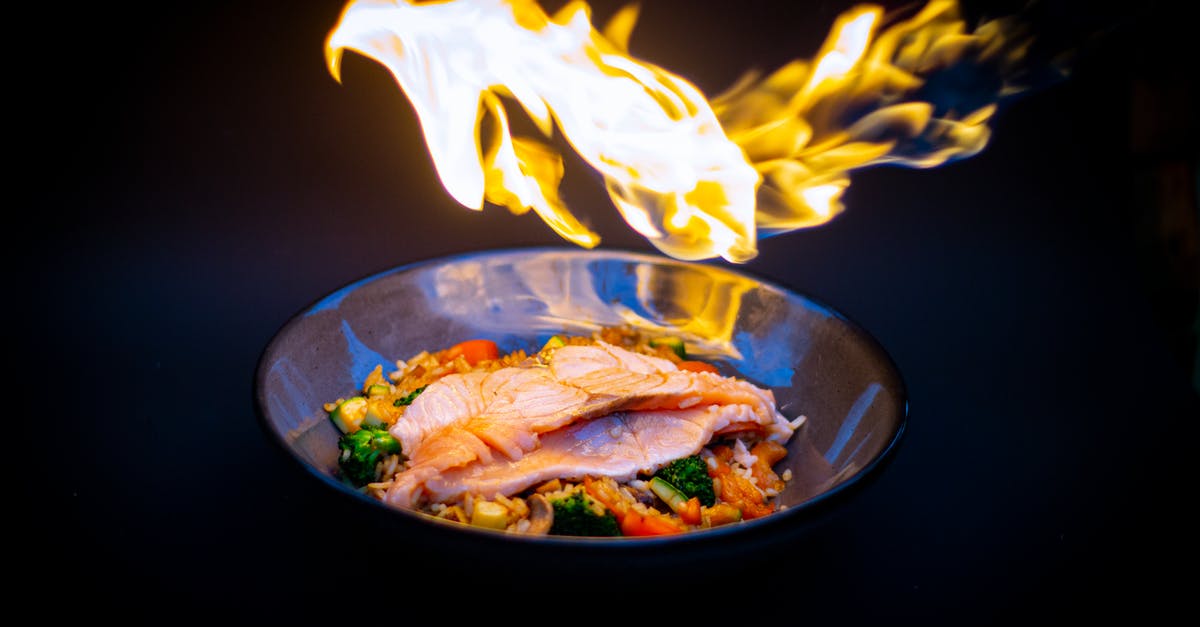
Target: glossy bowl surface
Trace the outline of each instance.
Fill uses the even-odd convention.
[[[803,294],[719,263],[687,262],[636,252],[543,247],[481,251],[422,261],[375,274],[334,291],[290,318],[264,348],[255,377],[255,400],[263,428],[288,454],[330,487],[398,520],[476,539],[610,547],[734,538],[761,527],[781,531],[800,523],[809,511],[878,471],[899,444],[909,415],[903,379],[889,355],[871,335],[834,309]],[[725,371],[772,389],[785,416],[806,416],[778,470],[790,469],[794,478],[777,500],[783,509],[764,518],[679,535],[654,538],[577,538],[520,536],[449,523],[418,513],[394,509],[353,489],[336,477],[337,435],[322,404],[353,394],[370,371],[381,363],[388,372],[397,360],[473,337],[493,338],[504,352],[521,348],[534,351],[553,333],[589,333],[601,326],[623,324],[685,337],[690,353],[717,363]]]

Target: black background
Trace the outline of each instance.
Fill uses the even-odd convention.
[[[815,624],[889,622],[983,624],[1128,613],[1148,620],[1189,606],[1188,574],[1194,563],[1196,417],[1196,79],[1183,51],[1194,48],[1195,30],[1158,4],[1043,3],[1037,19],[1045,48],[1079,51],[1071,77],[1036,89],[1001,108],[988,149],[972,158],[929,170],[878,168],[855,172],[842,215],[828,225],[761,241],[761,255],[743,268],[825,300],[870,331],[893,356],[908,386],[912,416],[903,442],[885,471],[810,527],[759,551],[715,551],[680,566],[653,554],[631,554],[604,570],[577,556],[459,550],[398,531],[386,519],[322,485],[272,445],[256,419],[251,388],[259,354],[290,315],[350,281],[401,264],[455,252],[561,241],[532,214],[516,217],[495,206],[475,214],[453,203],[436,179],[410,105],[380,65],[349,53],[340,85],[326,71],[321,44],[343,8],[338,2],[53,6],[13,18],[9,89],[13,138],[9,320],[14,409],[18,528],[9,543],[18,604],[54,616],[338,623],[412,621],[416,610],[434,610],[456,623],[502,616],[545,620],[543,605],[566,599],[601,620],[673,620],[676,609],[727,610],[748,621],[788,616]],[[657,0],[644,4],[631,51],[718,93],[751,66],[767,69],[814,54],[845,2],[710,3]],[[564,194],[611,248],[654,251],[620,221],[593,173],[569,158]],[[1018,10],[1020,3],[972,3],[969,15]],[[592,2],[598,24],[620,4]]]

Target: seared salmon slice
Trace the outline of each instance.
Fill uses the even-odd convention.
[[[540,483],[556,478],[579,481],[586,475],[612,477],[618,481],[628,481],[643,473],[651,473],[673,460],[696,453],[710,441],[715,431],[754,412],[750,407],[744,405],[710,406],[700,408],[619,412],[591,420],[578,422],[542,436],[540,447],[517,460],[476,461],[466,466],[444,471],[424,481],[424,495],[434,502],[452,502],[472,493],[489,499],[499,495],[511,496]]]

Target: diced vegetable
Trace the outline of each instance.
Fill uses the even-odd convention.
[[[672,485],[660,477],[656,476],[651,478],[648,485],[650,490],[667,504],[672,510],[677,512],[683,508],[689,498]]]
[[[470,524],[474,526],[501,530],[506,528],[509,522],[510,510],[502,504],[496,502],[480,500],[474,503]]]
[[[734,523],[742,520],[742,514],[741,510],[734,506],[727,503],[717,503],[710,507],[702,508],[701,515],[702,521],[702,525],[710,527]]]
[[[391,386],[384,384],[372,384],[367,389],[367,395],[370,397],[382,396],[391,393]]]
[[[443,356],[445,361],[450,361],[462,355],[469,365],[474,366],[483,361],[498,359],[499,355],[498,345],[493,341],[486,339],[473,339],[464,341],[449,348]]]
[[[690,525],[698,525],[703,522],[702,513],[703,507],[698,497],[692,496],[677,513],[682,521]]]
[[[684,360],[676,363],[676,367],[682,370],[697,372],[708,372],[716,374],[720,373],[719,369],[714,365],[708,362],[697,360]]]
[[[683,340],[677,337],[669,336],[664,337],[651,338],[648,342],[651,347],[657,348],[666,346],[671,349],[677,356],[681,360],[687,360],[687,354]]]
[[[621,520],[621,530],[623,535],[630,536],[652,536],[682,533],[686,531],[686,527],[663,515],[648,514],[644,515],[633,509],[629,509]]]
[[[695,496],[689,497],[672,485],[660,477],[656,476],[651,478],[649,485],[650,490],[660,498],[687,524],[698,524],[702,523],[701,512],[701,499]]]
[[[562,336],[558,335],[554,335],[548,339],[541,349],[543,351],[560,347],[565,345],[565,341]]]
[[[358,430],[366,416],[367,408],[367,398],[355,396],[341,401],[329,415],[331,420],[342,433],[352,433]]]
[[[395,423],[399,417],[400,411],[393,404],[388,402],[387,399],[379,397],[372,397],[367,400],[365,415],[361,423],[361,426],[381,427],[385,428]]]

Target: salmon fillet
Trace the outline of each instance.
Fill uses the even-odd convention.
[[[580,421],[542,436],[540,447],[517,460],[502,460],[489,463],[480,460],[463,467],[448,470],[426,480],[424,484],[425,493],[433,502],[453,502],[469,494],[476,494],[491,499],[498,495],[510,496],[543,482],[556,478],[578,482],[585,476],[609,476],[620,482],[631,480],[643,472],[652,473],[673,460],[697,453],[720,428],[745,418],[752,410],[746,405],[712,406],[700,408],[620,412],[587,421]]]
[[[620,413],[623,421],[642,412],[665,417],[671,411],[685,411],[684,416],[704,416],[713,412],[738,418],[731,422],[715,417],[705,439],[688,444],[694,454],[711,438],[713,432],[731,424],[757,425],[769,439],[785,443],[795,428],[776,410],[772,392],[745,381],[712,373],[679,370],[672,362],[600,342],[586,346],[566,345],[555,350],[547,366],[510,367],[492,371],[450,375],[430,385],[408,408],[391,430],[408,457],[407,468],[396,475],[384,500],[402,507],[416,507],[429,484],[453,469],[518,463],[532,453],[545,450],[541,437],[572,425],[584,430],[585,424]],[[669,448],[656,444],[634,457],[643,468],[661,458]],[[663,440],[659,428],[647,431],[647,442]],[[638,418],[637,427],[644,430],[644,420]],[[675,420],[680,430],[690,428]]]

